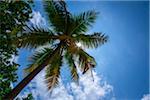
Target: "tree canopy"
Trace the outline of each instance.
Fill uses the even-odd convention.
[[[14,45],[10,42],[7,41],[11,41],[19,35],[23,29],[23,27],[29,19],[31,16],[32,11],[30,6],[29,3],[22,1],[12,1],[6,0],[4,1],[0,1],[0,99],[4,96],[11,91],[12,87],[11,88],[11,83],[16,82],[17,80],[17,76],[16,72],[18,65],[14,60],[13,56],[17,55],[17,49],[16,45]]]

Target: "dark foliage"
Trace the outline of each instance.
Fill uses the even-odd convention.
[[[27,2],[15,0],[9,1],[11,0],[8,0],[4,1],[0,1],[0,99],[5,95],[11,91],[11,89],[10,84],[17,81],[17,76],[16,72],[18,65],[19,64],[16,64],[12,57],[12,55],[17,55],[17,50],[16,46],[10,43],[8,43],[8,41],[12,41],[19,33],[20,35],[23,28],[23,27],[29,19],[31,16],[32,11],[30,6]]]

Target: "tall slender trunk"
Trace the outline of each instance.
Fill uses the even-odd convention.
[[[43,69],[44,69],[44,67],[48,64],[46,63],[40,65],[35,69],[21,81],[11,92],[4,97],[4,100],[13,100],[21,91],[36,75]],[[45,59],[45,62],[50,61],[58,50],[61,48],[61,42],[60,45],[50,54],[48,58]]]

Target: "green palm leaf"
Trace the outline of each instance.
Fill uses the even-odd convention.
[[[70,69],[72,78],[74,81],[78,81],[79,77],[77,72],[77,68],[74,62],[73,55],[68,52],[66,52],[65,57]]]
[[[90,69],[94,68],[96,66],[96,62],[95,59],[83,50],[82,49],[78,49],[77,54],[79,58],[79,67],[80,65],[83,73],[84,74],[85,73]]]
[[[94,58],[87,53],[81,48],[76,46],[72,47],[72,46],[67,48],[69,49],[67,50],[68,54],[75,55],[75,56],[78,60],[79,64],[78,64],[81,69],[84,75],[84,73],[85,73],[90,69],[94,68],[96,66],[96,62]]]
[[[73,17],[69,19],[72,20],[69,22],[71,22],[69,26],[70,26],[69,30],[71,31],[69,31],[70,33],[71,34],[78,34],[82,32],[86,32],[87,31],[89,26],[93,26],[92,25],[95,21],[98,14],[98,12],[96,12],[92,10],[93,11],[90,11],[84,12],[77,16],[71,16]]]
[[[53,87],[57,86],[59,77],[60,75],[60,66],[62,66],[62,56],[59,54],[57,54],[53,59],[50,65],[48,65],[46,69],[46,73],[45,77],[48,89],[52,89]]]
[[[44,0],[44,4],[45,10],[47,13],[49,20],[50,24],[56,32],[65,32],[66,26],[66,18],[69,14],[70,13],[66,11],[66,3],[63,1],[58,1],[48,0]]]
[[[44,63],[47,63],[45,62],[44,62],[47,57],[52,53],[53,49],[49,48],[43,48],[42,50],[37,52],[31,57],[30,56],[29,62],[30,60],[30,64],[28,65],[29,67],[25,69],[25,73],[26,72],[30,73],[31,72],[40,65]]]
[[[53,40],[57,38],[53,33],[51,30],[48,30],[40,28],[36,26],[37,27],[33,26],[32,27],[28,28],[30,27],[26,27],[25,31],[22,35],[17,37],[13,42],[13,43],[19,47],[28,48],[36,48],[40,46],[42,46],[48,43],[53,43]]]
[[[82,45],[83,43],[83,46],[90,48],[96,48],[101,45],[107,42],[108,38],[108,36],[103,35],[105,34],[99,33],[96,33],[88,35],[82,34],[78,34],[75,38],[74,36],[75,41],[80,42]]]

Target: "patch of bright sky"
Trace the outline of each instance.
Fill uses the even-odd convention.
[[[89,10],[93,9],[101,13],[92,28],[91,27],[88,33],[95,32],[99,32],[106,33],[109,37],[109,42],[104,45],[101,47],[94,50],[88,50],[89,53],[93,56],[94,56],[97,62],[96,72],[103,75],[109,83],[113,85],[116,98],[117,99],[140,99],[144,94],[148,94],[148,87],[149,83],[148,80],[149,80],[148,76],[149,76],[148,72],[149,68],[148,61],[148,44],[149,28],[149,24],[148,20],[149,16],[149,9],[148,7],[149,3],[147,2],[137,1],[139,2],[125,1],[121,2],[117,1],[111,2],[113,1],[104,2],[100,1],[96,1],[90,2],[86,1],[82,2],[80,1],[74,2],[76,1],[68,1],[67,3],[70,11],[76,14],[80,12]],[[21,62],[21,66],[25,66],[24,62],[28,62],[24,58],[30,54],[32,54],[21,50],[20,53],[22,53],[20,57],[18,62]],[[43,12],[41,3],[39,2],[35,2],[37,6],[35,8],[36,11],[40,11],[41,13],[45,15]],[[18,74],[21,75],[21,72]]]

